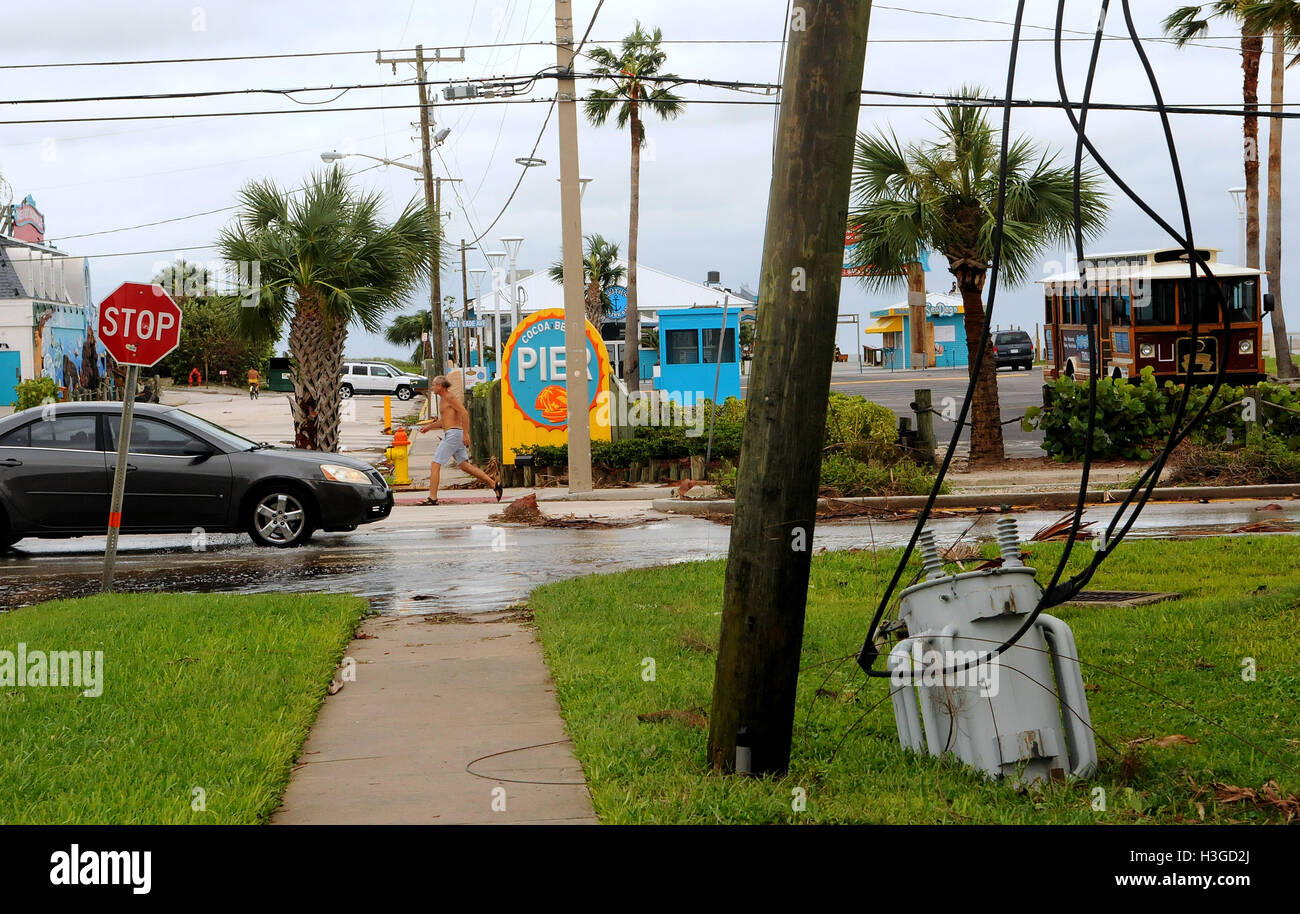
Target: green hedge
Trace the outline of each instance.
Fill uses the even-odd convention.
[[[1145,368],[1136,382],[1106,378],[1098,380],[1093,450],[1094,459],[1148,459],[1170,434],[1183,387],[1169,380],[1157,385],[1151,368]],[[1056,461],[1069,462],[1082,460],[1085,448],[1089,398],[1088,385],[1064,377],[1045,387],[1045,406],[1028,408],[1021,427],[1026,431],[1043,430],[1043,447]],[[1300,413],[1300,396],[1283,385],[1263,383],[1256,385],[1261,397],[1257,414],[1260,431],[1295,447],[1300,446]],[[1221,445],[1231,430],[1234,442],[1243,442],[1246,431],[1242,402],[1248,387],[1224,385],[1218,392],[1210,412],[1191,437],[1203,445]],[[1197,414],[1209,396],[1210,386],[1195,386],[1190,393],[1185,420]]]

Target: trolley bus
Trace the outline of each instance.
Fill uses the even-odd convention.
[[[1198,249],[1216,280],[1199,276],[1193,289],[1186,252],[1180,248],[1085,256],[1086,290],[1078,270],[1060,273],[1040,281],[1045,291],[1044,353],[1047,378],[1089,377],[1093,356],[1087,326],[1089,306],[1096,309],[1099,369],[1102,376],[1136,379],[1145,367],[1153,368],[1157,379],[1180,379],[1191,363],[1194,380],[1211,384],[1224,358],[1228,361],[1225,376],[1232,384],[1255,383],[1265,377],[1262,349],[1262,316],[1273,309],[1273,295],[1261,295],[1261,270],[1218,262],[1218,249]],[[1226,352],[1220,352],[1222,326],[1217,286],[1221,282],[1231,329]],[[1193,307],[1200,311],[1196,338],[1191,337]]]

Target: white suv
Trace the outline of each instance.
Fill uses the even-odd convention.
[[[346,400],[354,395],[367,394],[394,395],[401,401],[410,400],[418,390],[427,387],[428,381],[424,377],[406,373],[388,363],[378,362],[344,362],[340,377],[341,396]]]

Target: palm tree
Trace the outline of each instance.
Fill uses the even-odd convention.
[[[662,33],[658,27],[648,34],[638,21],[634,32],[623,39],[620,51],[597,47],[589,55],[596,65],[592,73],[609,81],[613,88],[592,90],[585,104],[585,114],[593,126],[603,126],[617,105],[616,125],[620,129],[630,125],[631,157],[630,209],[629,219],[624,380],[629,391],[638,391],[640,383],[637,345],[639,338],[639,316],[637,290],[637,270],[641,149],[645,146],[646,138],[642,108],[655,112],[663,120],[675,119],[684,108],[683,100],[661,84],[675,77],[661,73],[667,54],[661,49]]]
[[[425,335],[431,333],[431,314],[427,309],[423,309],[414,314],[403,314],[395,317],[384,332],[385,339],[392,344],[401,346],[414,344],[415,348],[408,361],[419,364],[426,354]]]
[[[901,145],[893,134],[859,134],[855,156],[850,223],[859,240],[852,255],[855,262],[874,266],[862,280],[869,288],[882,289],[901,281],[926,246],[946,255],[962,298],[971,374],[976,380],[972,406],[971,461],[1002,459],[1003,445],[995,368],[990,345],[982,362],[975,363],[984,321],[982,294],[991,260],[999,181],[999,146],[985,108],[955,101],[940,109],[935,125],[940,132],[939,140]],[[1073,242],[1073,168],[1054,166],[1054,157],[1022,137],[1008,147],[1007,187],[999,282],[1015,286],[1029,277],[1043,252],[1052,244]],[[1080,184],[1081,226],[1085,238],[1100,234],[1107,207],[1095,172],[1084,171]],[[977,98],[976,90],[962,89],[958,98]]]
[[[1275,297],[1275,307],[1270,317],[1278,377],[1286,379],[1296,376],[1287,334],[1281,292],[1282,244],[1282,137],[1284,121],[1279,116],[1270,119],[1268,157],[1268,193],[1266,218],[1265,267],[1268,277],[1268,289]],[[1242,12],[1247,26],[1262,33],[1270,32],[1272,36],[1271,83],[1271,110],[1279,115],[1284,109],[1285,69],[1300,62],[1300,53],[1288,63],[1284,59],[1287,50],[1300,46],[1300,3],[1295,0],[1269,0],[1247,4]]]
[[[1243,100],[1247,116],[1243,118],[1243,152],[1246,194],[1246,266],[1258,269],[1260,242],[1259,203],[1259,168],[1258,118],[1252,114],[1258,110],[1258,81],[1263,45],[1262,30],[1244,20],[1244,10],[1252,0],[1214,0],[1214,2],[1179,7],[1164,20],[1163,29],[1180,48],[1192,41],[1207,36],[1212,18],[1227,18],[1241,23],[1241,49],[1243,76]]]
[[[412,200],[391,224],[382,221],[383,196],[351,188],[341,167],[314,174],[300,195],[283,190],[269,180],[251,182],[240,192],[240,212],[219,236],[218,247],[226,261],[260,264],[260,285],[254,307],[237,307],[242,332],[255,337],[278,336],[287,322],[293,392],[291,407],[297,448],[336,452],[339,444],[340,400],[339,378],[348,329],[355,322],[370,332],[380,332],[385,313],[401,305],[430,271],[430,249],[441,250],[440,228],[424,207]]]
[[[588,320],[599,330],[605,321],[605,315],[614,308],[607,292],[611,287],[619,285],[628,271],[619,261],[619,249],[616,243],[610,242],[600,235],[594,233],[585,236],[586,248],[583,261],[584,280],[584,298]],[[563,284],[563,263],[558,261],[548,269],[549,275],[555,282]]]

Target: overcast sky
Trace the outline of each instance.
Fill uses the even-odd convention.
[[[0,106],[0,120],[100,118],[128,115],[294,110],[290,115],[4,125],[0,132],[0,170],[18,200],[31,193],[46,217],[47,237],[72,254],[100,255],[92,261],[93,292],[98,300],[124,280],[145,280],[174,255],[205,262],[229,211],[194,215],[231,206],[245,181],[266,177],[293,188],[321,164],[319,153],[333,148],[419,163],[414,86],[336,92],[191,99]],[[63,0],[6,5],[0,45],[6,100],[231,89],[323,87],[409,80],[412,68],[376,66],[374,49],[465,47],[465,62],[432,65],[431,80],[528,74],[556,63],[553,46],[472,47],[476,45],[554,40],[553,4],[544,0],[416,0],[280,2],[165,0]],[[698,282],[717,269],[726,285],[757,290],[770,174],[774,109],[767,105],[696,104],[674,122],[648,124],[652,144],[642,170],[640,261]],[[930,0],[903,5],[875,5],[863,87],[932,93],[974,83],[1002,93],[1014,1]],[[614,44],[640,21],[664,31],[671,73],[691,77],[774,82],[779,68],[785,0],[607,0],[592,31],[592,44]],[[435,170],[464,183],[443,188],[449,239],[472,238],[499,214],[520,173],[514,158],[530,154],[548,108],[546,103],[469,106],[439,99],[437,122],[453,129]],[[1243,184],[1239,119],[1177,115],[1174,122],[1198,242],[1238,261],[1238,222],[1227,188]],[[1119,171],[1169,222],[1180,223],[1170,168],[1155,114],[1093,112],[1089,135]],[[1161,41],[1146,45],[1169,103],[1240,104],[1240,55],[1229,24],[1214,25],[1216,40],[1180,51]],[[558,153],[554,118],[536,153],[549,164],[532,170],[482,248],[497,249],[501,235],[523,235],[520,266],[541,270],[559,257]],[[627,133],[580,125],[581,172],[594,179],[584,199],[583,228],[626,244],[629,190]],[[1033,0],[1020,65],[1015,95],[1045,100],[1056,96],[1050,37],[1056,3]],[[1131,45],[1115,40],[1105,44],[1095,100],[1146,104],[1152,100]],[[1092,250],[1140,249],[1169,243],[1132,204],[1117,197],[1106,233]],[[929,111],[882,101],[862,106],[860,129],[891,129],[904,140],[930,137]],[[22,64],[229,56],[318,51],[363,51],[349,56],[153,65],[11,69]],[[1019,110],[1013,115],[1014,130],[1071,158],[1074,135],[1060,112]],[[1038,287],[1027,285],[999,300],[995,324],[1032,327],[1042,314]],[[386,193],[395,212],[420,190],[413,173],[378,167],[355,178]],[[868,295],[846,279],[840,310],[862,313],[901,301],[903,294]],[[1173,1],[1135,0],[1139,31],[1154,39]],[[1066,69],[1073,96],[1079,97],[1089,43],[1068,41]],[[1282,279],[1289,326],[1300,332],[1300,270],[1293,266]],[[1299,183],[1292,180],[1283,231],[1293,251],[1300,244]],[[1065,25],[1082,31],[1093,27],[1100,2],[1070,0]],[[354,356],[397,355],[384,341],[354,331],[348,350]],[[763,101],[763,96],[684,87],[685,98]],[[1285,145],[1289,174],[1300,168],[1300,125],[1290,124]],[[932,258],[931,291],[946,291],[952,283],[943,258]],[[459,260],[443,273],[443,293],[460,296]],[[579,35],[595,10],[595,0],[578,0],[574,14]],[[1291,70],[1288,100],[1300,98],[1300,70]],[[529,97],[550,98],[554,84],[542,79]],[[1065,258],[1057,250],[1044,257],[1042,276]],[[399,105],[409,108],[345,112],[330,108]],[[1109,35],[1125,34],[1118,11],[1106,28]],[[852,332],[841,328],[840,347],[854,352]],[[412,298],[408,311],[427,303],[427,292]],[[481,250],[470,254],[472,266],[484,266]],[[352,171],[375,163],[352,157]],[[1260,91],[1267,98],[1268,57]]]

